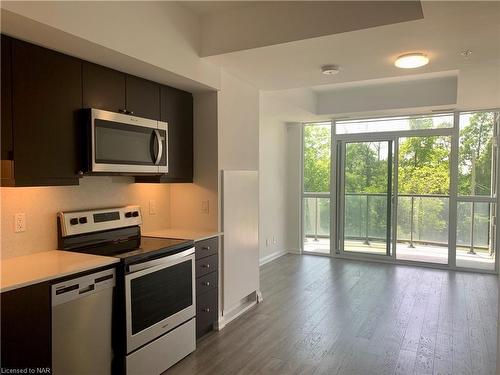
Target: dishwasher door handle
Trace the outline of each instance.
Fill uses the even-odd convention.
[[[71,280],[65,281],[52,285],[51,292],[52,306],[55,306],[72,301],[77,299],[86,297],[90,295],[115,286],[115,270],[114,268],[78,277]]]
[[[95,288],[95,284],[90,284],[87,288],[81,289],[80,288],[79,293],[80,295],[94,290]]]

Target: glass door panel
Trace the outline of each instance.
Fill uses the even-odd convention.
[[[491,270],[495,270],[494,231],[493,218],[495,210],[495,204],[487,202],[458,202],[457,207],[457,227],[456,266],[476,269]]]
[[[393,141],[375,141],[373,142],[346,142],[343,151],[343,190],[341,197],[343,212],[343,230],[341,234],[341,247],[344,252],[383,255],[391,256],[391,228],[393,157]]]
[[[449,136],[418,136],[420,137],[399,138],[398,175],[398,202],[396,259],[433,263],[448,264],[449,208],[450,162],[450,154],[451,140]]]
[[[495,205],[498,180],[497,169],[499,112],[473,112],[460,114],[459,123],[459,157],[457,219],[456,266],[472,269],[495,270],[495,221],[496,209]]]
[[[330,197],[325,197],[315,196],[313,197],[304,197],[303,202],[303,210],[304,216],[303,220],[304,226],[304,239],[303,250],[306,252],[311,252],[325,254],[330,254]]]
[[[303,169],[303,191],[302,206],[303,248],[304,252],[324,254],[330,254],[330,224],[331,220],[330,209],[330,186],[331,164],[331,123],[315,123],[306,125],[303,127],[303,146],[304,150]]]

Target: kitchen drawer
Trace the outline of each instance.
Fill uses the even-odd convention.
[[[213,326],[213,323],[217,321],[218,315],[218,289],[213,289],[203,294],[197,298],[196,327],[197,337],[200,337],[204,334],[212,330]]]
[[[196,260],[196,278],[198,278],[212,272],[216,271],[218,268],[218,255],[216,254],[202,259]]]
[[[196,280],[196,291],[197,295],[203,294],[204,293],[210,290],[218,287],[218,272],[213,272],[201,277]]]
[[[200,259],[218,253],[218,237],[213,237],[208,239],[200,241],[195,242],[196,256],[195,254],[196,259]]]

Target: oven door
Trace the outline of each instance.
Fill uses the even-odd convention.
[[[180,253],[146,262],[129,266],[129,273],[125,275],[126,320],[127,340],[127,354],[185,322],[195,316],[195,262],[194,247]]]
[[[91,109],[91,172],[139,173],[148,173],[159,174],[168,172],[168,123],[95,109]]]

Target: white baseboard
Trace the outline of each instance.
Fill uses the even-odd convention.
[[[258,303],[263,301],[261,295],[260,290],[254,292],[246,298],[244,302],[237,306],[232,309],[228,312],[223,313],[223,316],[219,318],[215,328],[219,331],[221,330],[230,322],[242,315]],[[260,295],[260,300],[258,299]]]
[[[287,252],[291,254],[299,254],[300,256],[301,252],[302,254],[301,249],[294,249],[292,250],[288,250]]]
[[[264,257],[259,260],[259,266],[261,266],[274,260],[288,253],[287,252],[286,250],[281,250],[271,254]]]

